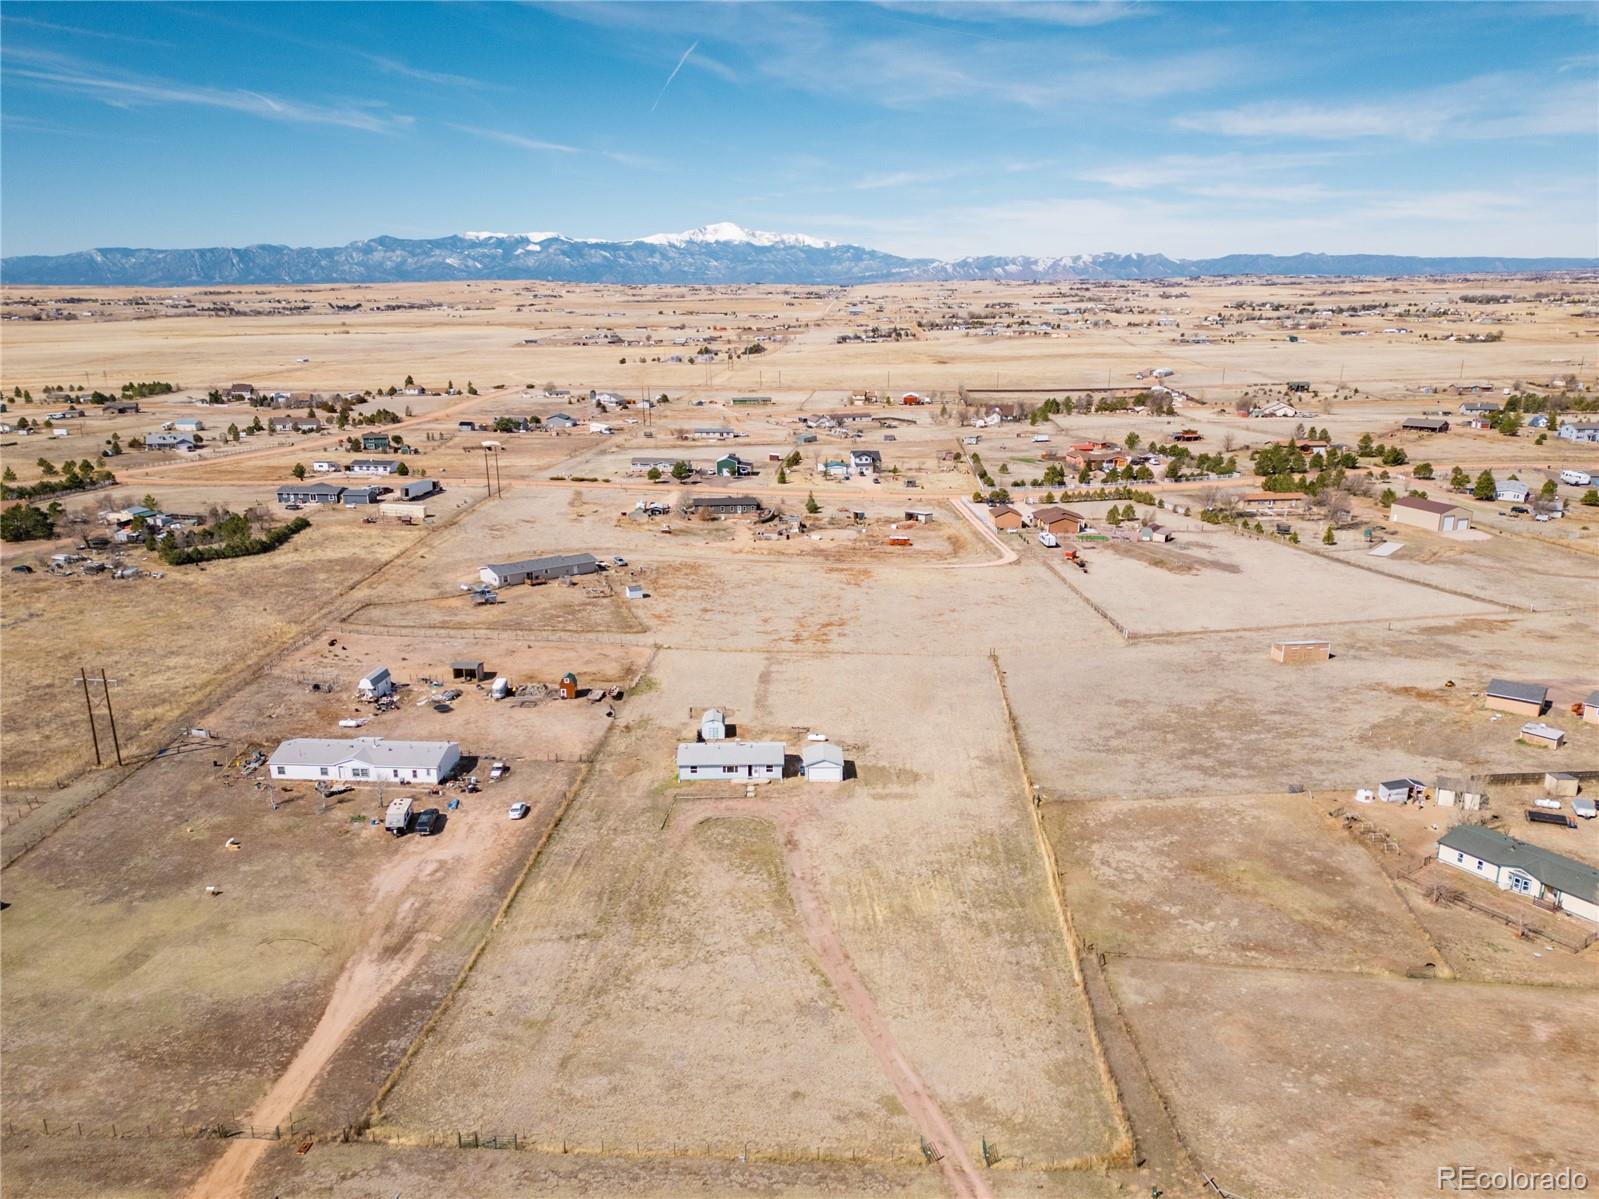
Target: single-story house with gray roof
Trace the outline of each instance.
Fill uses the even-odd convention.
[[[592,554],[583,553],[567,555],[555,555],[487,565],[480,569],[480,580],[492,587],[504,587],[532,581],[542,582],[565,577],[595,573],[600,569],[598,562]]]
[[[712,780],[752,780],[761,781],[782,779],[786,749],[782,742],[756,742],[735,741],[710,743],[690,742],[678,744],[677,767],[679,781]]]
[[[1477,825],[1461,824],[1449,830],[1437,842],[1437,861],[1491,882],[1498,888],[1544,902],[1591,923],[1599,924],[1599,870],[1588,864]]]

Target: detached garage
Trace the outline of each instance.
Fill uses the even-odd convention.
[[[810,782],[843,782],[845,773],[845,758],[842,748],[831,743],[808,743],[802,752],[801,774]]]
[[[1439,532],[1460,532],[1470,529],[1470,515],[1467,509],[1459,505],[1416,497],[1406,497],[1394,499],[1389,515],[1395,523],[1428,529]]]

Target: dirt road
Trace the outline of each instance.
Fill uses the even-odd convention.
[[[1000,565],[1007,565],[1019,561],[1019,553],[1003,543],[996,533],[966,500],[956,499],[951,501],[956,510],[975,528],[983,538],[998,549],[1000,557],[996,559],[948,564],[942,568],[949,569],[983,568]]]
[[[453,927],[471,918],[471,906],[486,887],[503,852],[515,843],[515,838],[493,836],[505,823],[492,818],[490,805],[481,805],[469,814],[460,812],[451,815],[447,833],[433,842],[406,846],[421,852],[396,855],[395,863],[375,882],[368,911],[373,932],[346,964],[312,1033],[262,1099],[241,1121],[262,1129],[285,1125],[347,1039],[440,940],[427,929]],[[273,1141],[236,1138],[189,1192],[189,1199],[242,1199],[250,1173]]]
[[[807,814],[806,806],[791,803],[778,810],[767,800],[737,798],[694,805],[692,819],[682,822],[680,833],[702,820],[730,816],[754,817],[775,824],[782,849],[786,881],[800,924],[821,968],[860,1031],[927,1145],[932,1149],[951,1193],[961,1199],[992,1199],[992,1193],[930,1089],[901,1050],[892,1031],[839,938],[822,895],[816,869],[797,837],[797,828]]]

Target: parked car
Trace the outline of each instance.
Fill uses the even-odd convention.
[[[523,819],[529,814],[530,808],[527,803],[519,802],[510,806],[508,813],[509,819],[514,821]]]
[[[302,504],[291,502],[284,506],[286,511],[297,511],[302,510],[303,506]]]
[[[1509,513],[1514,516],[1522,516],[1530,513],[1530,509],[1522,505],[1514,505],[1509,508]]]
[[[627,563],[625,557],[618,555],[613,557],[612,561],[614,566],[619,567],[626,567]]]
[[[428,808],[419,813],[415,818],[414,831],[419,837],[426,837],[434,835],[439,831],[443,824],[442,814],[438,808]]]
[[[497,761],[492,764],[489,775],[490,781],[497,781],[503,778],[509,772],[506,763]]]

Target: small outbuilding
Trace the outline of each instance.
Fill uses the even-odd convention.
[[[801,773],[809,782],[840,782],[844,780],[845,760],[842,748],[832,743],[813,743],[806,744],[801,755]]]
[[[1386,803],[1403,803],[1423,793],[1425,789],[1424,784],[1414,778],[1402,778],[1378,783],[1376,790],[1377,799]]]
[[[486,671],[484,662],[480,660],[461,660],[451,662],[452,680],[481,681],[491,673]]]
[[[1599,690],[1595,690],[1586,697],[1582,704],[1582,718],[1586,723],[1599,724]]]
[[[1480,809],[1486,796],[1484,786],[1477,779],[1439,776],[1434,791],[1436,803],[1441,807],[1459,807],[1467,811],[1475,811]]]
[[[993,524],[996,529],[1006,531],[1020,529],[1024,522],[1021,513],[1008,505],[1001,504],[994,507],[991,514]]]
[[[1489,709],[1534,717],[1541,716],[1547,704],[1547,688],[1533,683],[1524,683],[1495,678],[1490,681],[1485,691],[1485,706]]]
[[[704,742],[709,742],[725,740],[727,736],[726,724],[723,710],[716,708],[710,708],[702,715],[700,727],[700,739]]]
[[[574,673],[568,672],[561,677],[558,686],[562,699],[575,699],[578,692],[578,682]]]
[[[1529,744],[1545,748],[1559,748],[1564,744],[1565,735],[1563,731],[1551,725],[1540,722],[1528,722],[1521,727],[1518,739]]]
[[[1579,780],[1575,774],[1563,772],[1550,772],[1545,774],[1544,785],[1547,794],[1556,797],[1574,797],[1578,795],[1580,788]]]
[[[1326,661],[1330,659],[1330,641],[1316,640],[1275,641],[1271,646],[1271,659],[1275,662],[1283,664],[1297,664]]]
[[[368,699],[376,699],[392,694],[396,687],[387,666],[380,666],[371,670],[357,682],[357,691],[359,696]]]

